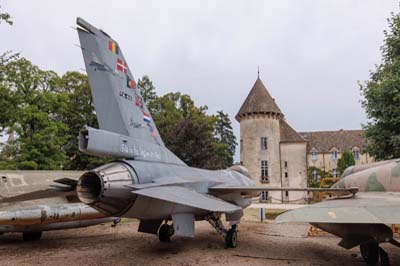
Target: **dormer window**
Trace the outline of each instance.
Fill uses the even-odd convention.
[[[334,161],[338,159],[337,158],[338,153],[337,149],[333,148],[331,151],[331,156],[333,161],[334,159]]]
[[[312,161],[316,161],[317,159],[317,152],[315,148],[314,147],[311,151],[311,159]]]

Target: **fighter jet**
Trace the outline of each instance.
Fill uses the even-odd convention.
[[[48,193],[61,195],[67,193],[76,195],[80,201],[92,207],[107,216],[136,218],[140,220],[138,231],[158,235],[160,241],[168,243],[173,234],[186,237],[195,237],[195,221],[206,220],[225,238],[225,247],[232,248],[237,246],[237,227],[243,215],[243,209],[251,204],[251,198],[258,195],[265,190],[283,190],[279,188],[269,188],[257,186],[247,175],[246,169],[238,165],[229,169],[212,171],[190,167],[166,148],[149,111],[118,43],[102,30],[98,29],[82,19],[77,18],[78,34],[100,129],[87,127],[80,131],[79,147],[82,152],[97,156],[111,156],[120,159],[84,173],[78,181],[68,180],[70,188],[56,191],[52,188],[1,200],[0,202],[9,202],[46,197]],[[356,193],[355,189],[331,189],[346,193]],[[226,229],[221,219],[223,215],[231,228]]]
[[[120,218],[107,216],[101,213],[85,204],[79,202],[73,195],[69,196],[65,193],[64,196],[45,199],[14,203],[4,203],[0,204],[0,233],[18,232],[22,233],[23,240],[27,241],[40,239],[43,231],[83,227],[108,222],[118,222]],[[0,171],[0,193],[1,197],[8,197],[17,195],[48,187],[56,177],[62,176],[69,179],[77,177],[82,173],[77,171]],[[57,181],[62,183],[62,178]]]
[[[393,238],[393,232],[390,225],[396,224],[400,224],[400,159],[379,162],[369,165],[353,166],[346,169],[340,181],[333,185],[332,188],[343,188],[356,187],[361,191],[353,197],[346,199],[340,199],[330,200],[287,212],[277,217],[277,222],[307,222],[343,239],[338,244],[347,250],[360,245],[361,254],[365,262],[369,265],[375,265],[380,261],[381,265],[389,265],[389,261],[387,253],[378,245],[382,243],[388,242],[400,248],[400,243]]]

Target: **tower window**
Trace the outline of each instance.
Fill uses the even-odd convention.
[[[267,150],[268,148],[267,137],[261,137],[261,150]]]
[[[268,161],[262,160],[261,163],[261,181],[264,182],[269,182],[268,173]]]
[[[240,154],[243,150],[243,139],[241,139],[240,142]]]
[[[285,191],[285,197],[289,197],[289,192],[287,191]]]
[[[286,161],[285,160],[284,165],[285,169],[289,168],[288,167],[288,162]]]
[[[266,191],[262,191],[261,194],[261,200],[263,201],[267,201],[268,199],[268,192]]]
[[[285,172],[285,178],[288,178],[288,172]]]

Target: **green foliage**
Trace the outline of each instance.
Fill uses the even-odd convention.
[[[29,170],[60,169],[92,169],[113,159],[88,156],[80,152],[78,148],[78,138],[79,132],[84,126],[99,127],[93,106],[87,76],[77,72],[68,72],[60,77],[55,72],[42,70],[26,59],[7,53],[0,56],[0,132],[11,136],[7,142],[1,145],[0,156],[0,169],[25,169]],[[228,115],[220,111],[214,116],[206,114],[207,106],[197,107],[189,96],[178,93],[170,93],[158,98],[154,87],[148,76],[144,76],[138,83],[145,100],[152,110],[153,118],[157,125],[166,145],[170,149],[191,166],[213,169],[224,168],[232,164],[236,143]]]
[[[179,93],[170,93],[157,98],[153,101],[154,109],[152,115],[166,146],[180,158],[190,166],[212,169],[224,168],[224,161],[222,156],[223,144],[215,141],[214,134],[214,125],[217,119],[213,116],[209,116],[205,113],[207,106],[196,107],[192,99],[187,95],[183,95]]]
[[[4,68],[2,87],[8,87],[8,92],[14,107],[8,121],[1,125],[2,128],[8,127],[9,132],[14,132],[18,136],[15,141],[15,154],[11,156],[16,164],[18,169],[61,169],[66,159],[65,152],[62,148],[65,141],[65,134],[67,130],[67,126],[60,121],[60,113],[66,106],[65,97],[57,93],[54,89],[58,78],[56,73],[51,71],[43,71],[24,58],[9,61]]]
[[[59,79],[57,90],[66,97],[66,105],[61,114],[62,120],[68,127],[67,138],[64,147],[68,159],[63,169],[67,170],[86,169],[91,169],[107,162],[111,161],[111,158],[103,157],[96,157],[87,155],[79,151],[78,144],[78,136],[80,131],[84,126],[88,126],[98,128],[98,123],[93,104],[91,94],[89,83],[86,75],[78,72],[68,72]]]
[[[6,22],[7,24],[12,25],[13,23],[13,21],[11,19],[11,15],[9,13],[5,12],[0,12],[0,23],[1,25],[2,21]],[[1,9],[1,5],[0,7]]]
[[[338,176],[341,176],[347,167],[355,165],[355,161],[354,156],[352,152],[348,150],[347,150],[343,152],[341,157],[338,161],[337,166],[337,170]]]
[[[94,157],[83,154],[79,151],[77,137],[81,128],[85,125],[97,127],[97,119],[92,105],[89,85],[86,75],[76,72],[68,72],[60,78],[54,71],[43,71],[24,58],[20,59],[15,55],[4,54],[0,59],[0,118],[0,131],[17,136],[1,146],[0,160],[0,169],[76,169],[89,169],[110,161],[110,158],[102,158]]]
[[[9,89],[7,81],[7,75],[6,67],[8,63],[14,60],[18,59],[18,54],[13,54],[10,52],[4,52],[0,57],[0,137],[2,132],[11,124],[12,124],[15,119],[16,103],[13,91]]]
[[[157,98],[157,93],[156,95],[155,87],[150,79],[147,75],[146,75],[141,78],[143,79],[138,79],[138,83],[137,85],[141,92],[142,97],[148,108],[151,113],[153,110],[152,102]]]
[[[388,19],[390,30],[384,32],[385,36],[384,44],[381,48],[383,59],[382,63],[376,67],[375,71],[371,73],[370,79],[359,86],[364,97],[362,104],[366,111],[367,115],[370,120],[364,127],[368,143],[367,151],[378,160],[396,158],[400,157],[400,58],[400,14],[392,14],[392,18]]]
[[[233,163],[233,156],[234,156],[237,143],[236,140],[236,136],[234,135],[230,120],[228,115],[222,111],[217,111],[216,120],[214,127],[214,133],[217,143],[219,144],[220,154],[224,160],[224,166],[227,167],[231,166]]]
[[[212,169],[220,169],[228,167],[233,164],[233,158],[237,144],[228,115],[219,110],[215,116],[206,115],[207,106],[196,107],[189,95],[184,95],[180,93],[169,93],[163,96],[157,96],[154,85],[148,76],[144,76],[138,82],[138,86],[150,112],[151,112],[160,134],[167,147],[186,163],[191,166]]]
[[[316,167],[309,167],[307,172],[308,182],[308,187],[320,187],[320,178],[328,178],[333,177],[332,174]],[[316,170],[317,177],[315,180],[313,177],[313,171]]]

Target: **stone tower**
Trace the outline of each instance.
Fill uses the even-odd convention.
[[[258,77],[246,99],[235,117],[240,124],[240,158],[241,164],[247,168],[251,177],[256,181],[271,186],[294,187],[306,187],[307,177],[307,171],[306,142],[285,120],[282,112],[261,81]],[[304,198],[304,193],[273,192],[266,195],[264,192],[263,196],[272,202],[287,201],[302,201]]]

